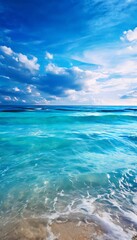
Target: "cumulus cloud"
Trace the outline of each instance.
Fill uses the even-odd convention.
[[[20,89],[17,87],[15,87],[12,89],[16,92],[20,92]]]
[[[71,68],[64,68],[57,66],[53,64],[48,64],[46,67],[46,74],[39,77],[38,89],[48,94],[49,96],[49,98],[61,97],[65,97],[66,96],[66,92],[65,91],[69,89],[73,89],[77,91],[81,89],[82,87],[82,83],[80,80],[81,77],[75,69]]]
[[[43,103],[54,100],[58,98],[67,96],[66,90],[73,89],[79,91],[82,87],[82,83],[80,82],[82,70],[76,67],[70,68],[63,68],[51,63],[46,66],[46,71],[43,75],[36,71],[31,71],[31,69],[38,69],[33,66],[33,62],[28,62],[30,61],[26,56],[22,54],[18,54],[13,52],[12,56],[8,55],[3,55],[5,56],[1,61],[1,67],[0,71],[1,75],[6,77],[6,83],[1,91],[1,98],[4,98],[6,96],[11,96],[11,102],[15,101],[22,102],[22,100],[31,103]],[[36,62],[36,57],[34,60],[34,65]],[[10,90],[8,86],[11,86]]]
[[[126,40],[130,42],[137,41],[137,26],[135,29],[126,31],[123,32],[123,37],[122,35],[121,40]]]
[[[46,86],[45,92],[49,88],[45,85],[48,81],[49,78],[50,93],[51,93],[53,97],[58,96],[63,97],[65,102],[65,100],[73,104],[79,103],[80,104],[84,103],[85,104],[93,103],[100,104],[102,100],[97,100],[98,96],[102,90],[102,84],[96,80],[103,79],[109,78],[107,74],[99,71],[100,70],[90,70],[82,69],[76,66],[74,66],[70,68],[59,68],[59,71],[55,71],[55,65],[52,69],[51,67],[50,70],[47,74],[47,78],[45,78],[45,83],[42,84]],[[59,101],[61,105],[61,100],[60,102],[58,98],[58,103]]]
[[[29,58],[25,55],[20,53],[18,54],[17,55],[17,60],[22,63],[25,67],[31,71],[39,70],[40,65],[36,62],[39,60],[35,57],[31,58],[33,59],[27,59]]]
[[[30,58],[29,58],[25,55],[21,53],[17,53],[15,52],[10,48],[5,46],[1,46],[0,48],[2,52],[3,52],[7,55],[9,56],[8,61],[14,61],[18,62],[24,66],[22,67],[24,67],[32,72],[37,71],[35,70],[39,70],[40,65],[37,63],[38,59],[34,56],[33,56]]]
[[[13,53],[12,49],[9,47],[5,46],[1,46],[0,48],[4,53],[8,55],[12,55]]]
[[[87,104],[90,100],[96,104],[112,104],[136,104],[135,96],[137,95],[135,91],[133,95],[132,89],[137,87],[137,59],[136,55],[137,49],[137,45],[135,41],[133,42],[120,43],[120,45],[114,46],[114,48],[107,47],[98,49],[95,49],[91,51],[87,50],[82,53],[84,54],[73,58],[85,62],[92,64],[98,64],[98,68],[92,71],[84,71],[82,90],[86,93],[83,97],[84,99],[87,98]],[[69,92],[73,99],[78,97],[79,92]],[[135,35],[133,39],[135,40]]]
[[[52,60],[53,58],[53,54],[50,53],[46,51],[45,58],[49,60]]]
[[[131,59],[127,60],[123,59],[120,63],[120,65],[118,61],[112,68],[111,64],[106,64],[95,69],[78,67],[76,66],[68,67],[61,67],[55,64],[50,63],[45,66],[45,71],[43,74],[38,71],[39,67],[37,64],[37,58],[33,57],[30,59],[25,55],[21,53],[17,53],[13,52],[12,55],[7,54],[1,50],[3,53],[4,58],[1,59],[1,67],[0,72],[1,76],[5,76],[5,79],[1,78],[3,82],[3,89],[0,89],[0,102],[6,101],[22,103],[37,104],[63,104],[67,103],[78,104],[117,104],[121,101],[128,101],[132,97],[123,97],[129,95],[128,92],[132,91],[133,88],[136,88],[137,80],[137,69],[135,59]],[[134,94],[134,98],[131,99],[135,99],[135,92]]]
[[[56,75],[60,74],[65,74],[65,69],[61,67],[59,67],[52,63],[50,63],[45,67],[45,71],[48,73],[58,74]]]

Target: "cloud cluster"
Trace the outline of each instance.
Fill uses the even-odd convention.
[[[123,33],[123,37],[122,35],[121,40],[126,40],[130,42],[137,41],[137,27],[132,30],[131,29],[127,31],[124,31]]]
[[[1,101],[6,100],[4,101],[9,101],[13,102],[17,101],[22,102],[34,103],[46,103],[50,100],[55,100],[58,98],[67,96],[67,90],[72,89],[79,91],[82,87],[82,82],[78,81],[81,78],[80,73],[78,68],[66,68],[58,67],[57,65],[50,63],[45,67],[45,73],[41,74],[38,70],[40,65],[37,62],[38,60],[35,56],[30,59],[25,55],[21,53],[16,53],[11,49],[5,46],[5,47],[1,46],[1,68],[0,72],[1,78]],[[6,78],[6,83],[4,82]]]
[[[37,63],[37,60],[39,60],[35,57],[31,58],[33,59],[28,59],[28,57],[27,56],[20,53],[19,53],[16,59],[16,60],[20,62],[27,68],[31,71],[39,70],[40,65]]]
[[[39,70],[40,65],[36,62],[39,60],[35,57],[34,56],[30,59],[25,55],[21,53],[16,53],[9,47],[5,46],[1,46],[0,48],[3,53],[7,55],[11,56],[11,58],[17,62],[21,63],[26,69],[28,69],[33,72],[34,71]]]
[[[98,64],[98,69],[90,73],[89,80],[84,80],[85,84],[92,94],[92,98],[94,97],[96,103],[100,99],[101,104],[101,97],[106,105],[109,102],[111,104],[136,104],[137,98],[136,91],[133,91],[137,86],[137,43],[136,39],[137,29],[136,27],[132,32],[130,30],[125,33],[126,40],[124,43],[123,41],[113,47],[109,45],[99,49],[89,50],[85,50],[82,55],[72,56],[76,60],[83,61],[86,63]],[[71,95],[75,95],[72,92]],[[85,94],[84,97],[85,99]],[[90,100],[89,96],[88,97]]]
[[[39,70],[40,66],[38,63],[38,59],[34,56],[30,58],[22,53],[16,53],[10,48],[2,45],[0,49],[1,50],[0,89],[0,101],[3,102],[18,103],[45,104],[53,103],[54,104],[122,104],[124,100],[124,104],[134,104],[137,97],[136,93],[137,81],[137,67],[134,58],[128,60],[123,57],[123,52],[120,53],[118,48],[115,53],[115,48],[108,52],[100,51],[100,56],[97,57],[98,52],[90,52],[84,54],[90,62],[90,56],[94,64],[93,57],[101,63],[94,69],[88,68],[81,68],[76,66],[66,67],[60,67],[52,61],[48,62],[45,68],[45,72],[41,73]],[[120,56],[117,61],[116,56]],[[101,53],[103,57],[101,61]],[[87,59],[83,59],[81,60],[86,61]],[[111,66],[113,61],[113,67]]]
[[[56,101],[61,102],[65,100],[71,103],[89,103],[89,101],[93,104],[94,95],[100,93],[101,87],[100,83],[96,80],[101,78],[103,79],[107,77],[107,75],[98,71],[94,71],[78,68],[80,67],[73,66],[69,68],[65,67],[60,67],[53,63],[50,63],[45,66],[45,72],[46,73],[42,74],[38,71],[31,71],[38,68],[33,67],[30,61],[27,64],[28,57],[20,53],[18,54],[12,51],[10,55],[3,51],[3,48],[0,50],[4,53],[1,62],[1,78],[6,79],[7,82],[2,85],[1,90],[1,100],[10,102],[35,103],[49,103],[49,101],[55,103]],[[16,59],[18,56],[18,60]]]

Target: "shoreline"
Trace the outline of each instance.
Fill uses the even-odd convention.
[[[56,221],[54,222],[47,222],[46,220],[42,219],[35,219],[31,218],[29,219],[23,219],[17,220],[11,223],[9,223],[4,227],[0,227],[0,239],[5,240],[58,240],[95,240],[100,239],[100,238],[104,233],[102,229],[94,223],[88,223],[80,221],[74,221],[76,220],[71,221],[69,220],[65,222]]]
[[[40,218],[20,218],[22,219],[17,219],[2,226],[2,223],[0,226],[0,239],[5,240],[112,240],[116,239],[120,240],[120,232],[118,238],[108,231],[104,227],[100,226],[95,222],[89,222],[78,220],[73,220],[75,219],[64,221],[63,223],[61,220],[57,220],[53,221],[52,220],[48,221],[44,219]],[[132,233],[132,236],[126,239],[133,240],[137,240],[137,235]],[[124,239],[121,235],[121,240]]]

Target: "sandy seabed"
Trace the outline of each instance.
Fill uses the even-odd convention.
[[[107,236],[103,229],[102,229],[93,222],[89,223],[74,221],[61,222],[47,223],[45,220],[41,219],[21,219],[15,221],[11,223],[8,223],[3,226],[1,224],[0,231],[0,240],[103,240],[111,240],[111,238]],[[132,240],[137,240],[137,235],[132,238]]]
[[[95,223],[88,223],[72,221],[68,221],[64,223],[56,222],[50,224],[43,220],[39,219],[24,219],[22,220],[17,220],[17,221],[13,223],[7,224],[3,227],[1,225],[0,234],[0,239],[3,240],[90,240],[88,239],[93,240],[102,239],[99,237],[103,236],[103,230],[97,226],[96,225]]]

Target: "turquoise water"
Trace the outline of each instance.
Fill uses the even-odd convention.
[[[66,219],[76,218],[77,220],[94,221],[106,229],[107,234],[111,233],[110,239],[129,239],[137,231],[137,107],[106,107],[74,106],[39,106],[17,107],[1,106],[0,109],[0,211],[0,218],[3,222],[10,221],[19,216],[39,216],[53,221],[60,218],[63,222]]]

